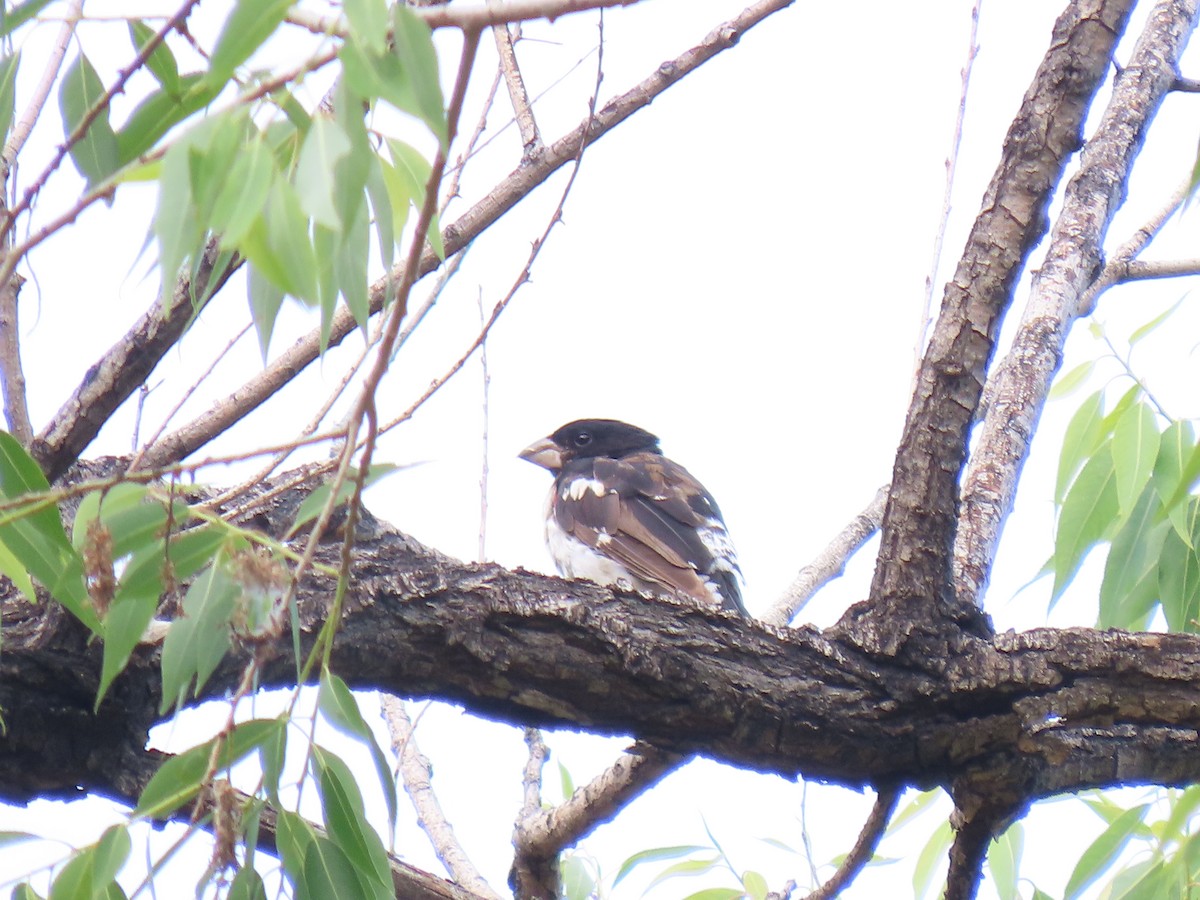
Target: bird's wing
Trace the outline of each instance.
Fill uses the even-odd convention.
[[[626,566],[637,579],[707,603],[717,602],[728,609],[743,612],[734,553],[717,508],[710,495],[685,469],[657,454],[646,453],[618,459],[595,458],[591,471],[565,483],[556,510],[560,526],[584,543]]]

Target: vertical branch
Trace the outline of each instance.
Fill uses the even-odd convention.
[[[1062,209],[1053,229],[1046,259],[1033,279],[1030,296],[1013,346],[991,380],[988,408],[973,457],[963,481],[961,520],[954,548],[955,576],[960,598],[979,604],[989,576],[1004,523],[1013,506],[1018,480],[1054,375],[1060,364],[1067,333],[1088,298],[1088,289],[1102,273],[1102,248],[1110,221],[1125,197],[1129,175],[1146,132],[1163,99],[1175,81],[1178,61],[1197,19],[1197,0],[1162,0],[1152,12],[1126,67],[1117,75],[1112,96],[1096,131],[1082,151],[1081,167],[1066,188]],[[1145,246],[1163,221],[1163,216],[1138,233],[1133,244],[1122,250],[1131,256]]]
[[[1007,134],[1002,159],[990,183],[953,279],[947,284],[939,317],[924,357],[896,458],[869,607],[852,609],[842,626],[868,651],[894,656],[915,637],[914,653],[936,666],[946,655],[944,641],[948,626],[986,634],[990,628],[976,609],[958,605],[952,586],[952,550],[957,521],[959,480],[966,457],[968,431],[978,405],[1000,324],[1027,258],[1046,230],[1046,212],[1069,158],[1079,146],[1085,116],[1106,73],[1113,50],[1134,4],[1131,0],[1105,0],[1095,3],[1073,0],[1055,24],[1053,38]]]
[[[19,292],[25,279],[14,271],[0,287],[0,387],[3,393],[4,412],[9,431],[25,447],[30,446],[34,433],[27,406],[26,385],[20,354],[20,342],[18,308]]]

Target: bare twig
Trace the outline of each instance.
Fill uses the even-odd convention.
[[[25,447],[30,446],[34,433],[28,410],[25,379],[20,355],[19,304],[19,295],[24,279],[14,271],[6,282],[0,283],[0,386],[3,392],[4,413],[10,433]]]
[[[971,19],[967,57],[965,64],[960,71],[961,79],[959,99],[949,154],[944,162],[946,171],[941,214],[934,239],[930,266],[925,282],[924,298],[918,338],[914,346],[914,363],[913,372],[914,384],[932,319],[931,315],[934,287],[940,265],[945,236],[949,222],[958,159],[962,138],[970,80],[974,62],[978,52],[978,24],[982,0],[975,0],[970,11]]]
[[[406,711],[404,701],[385,693],[381,698],[382,711],[391,736],[391,745],[398,760],[401,779],[417,813],[418,823],[426,834],[436,854],[445,867],[452,880],[461,887],[479,896],[498,899],[499,895],[490,887],[462,848],[432,788],[432,772],[428,759],[422,755],[416,742],[413,724]]]
[[[795,0],[760,0],[732,19],[718,26],[697,45],[658,67],[637,86],[610,101],[593,116],[587,117],[577,128],[551,145],[534,163],[518,168],[443,232],[443,240],[447,253],[456,253],[562,166],[575,159],[581,142],[590,144],[636,112],[650,104],[655,97],[723,51],[735,46],[745,32],[776,12],[791,5]],[[317,358],[323,347],[321,331],[316,328],[279,357],[271,366],[239,388],[234,394],[215,403],[209,412],[161,440],[146,456],[147,464],[156,465],[185,457],[244,417]],[[358,325],[351,314],[343,308],[334,315],[326,346],[335,346]],[[397,271],[371,285],[371,309],[376,312],[382,307],[385,291],[399,281]],[[419,274],[423,275],[436,268],[440,260],[431,252],[422,255]]]
[[[47,55],[45,67],[29,101],[15,123],[11,134],[3,149],[2,156],[5,171],[13,165],[40,115],[59,72],[68,47],[78,22],[82,15],[83,0],[71,0],[64,14],[62,23]]]
[[[836,896],[850,883],[873,856],[898,801],[901,791],[895,788],[879,790],[873,808],[854,846],[833,875],[819,888],[809,894],[805,900],[827,900]]]
[[[522,140],[524,159],[528,159],[540,153],[543,146],[530,101],[519,67],[515,52],[513,37],[507,23],[499,23],[492,27],[498,54],[500,67],[504,77]],[[490,0],[489,5],[496,5],[495,0]]]
[[[784,627],[801,611],[820,588],[842,574],[849,559],[879,529],[888,491],[884,486],[877,493],[869,505],[852,520],[826,547],[821,553],[802,569],[783,594],[760,619],[768,624]]]
[[[1114,266],[1114,279],[1116,283],[1144,280],[1192,276],[1200,274],[1200,259],[1185,259],[1181,260],[1148,261],[1130,260]]]
[[[540,19],[554,20],[564,15],[598,9],[633,5],[640,0],[507,0],[507,2],[481,6],[450,6],[443,4],[431,7],[414,7],[412,11],[422,18],[431,29],[445,28],[472,29],[479,30],[503,23]],[[317,34],[342,34],[343,30],[335,19],[293,9],[288,13],[287,21]]]
[[[490,424],[489,411],[490,377],[487,354],[487,344],[486,339],[480,345],[481,379],[481,399],[482,429],[480,455],[480,516],[478,538],[478,562],[486,561],[486,545],[488,518],[489,458],[489,434]],[[476,296],[481,327],[486,324],[481,290]]]
[[[1029,300],[1011,349],[991,378],[996,382],[970,464],[964,476],[959,520],[954,549],[954,582],[962,602],[979,603],[986,588],[1002,529],[1012,506],[1019,477],[1071,325],[1088,302],[1084,291],[1101,276],[1102,245],[1109,223],[1124,198],[1130,169],[1140,146],[1140,136],[1174,82],[1178,59],[1198,14],[1196,0],[1166,1],[1156,5],[1127,65],[1116,79],[1111,99],[1095,132],[1083,149],[1080,169],[1066,187],[1062,210],[1051,233],[1046,259],[1033,279]],[[1153,232],[1141,231],[1147,241]]]

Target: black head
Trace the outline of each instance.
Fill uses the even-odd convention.
[[[522,458],[555,472],[572,460],[599,457],[619,458],[634,452],[661,452],[655,435],[621,421],[609,419],[581,419],[562,426],[550,436],[532,444],[519,454]]]

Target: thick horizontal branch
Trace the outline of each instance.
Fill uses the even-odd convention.
[[[335,669],[354,687],[461,703],[476,714],[509,722],[630,735],[671,753],[697,754],[750,769],[817,778],[850,786],[951,785],[969,775],[975,784],[988,772],[1025,798],[1121,783],[1186,784],[1200,779],[1200,639],[1192,636],[1045,629],[969,641],[939,676],[869,656],[812,628],[778,629],[699,608],[610,591],[595,585],[449,560],[396,533],[386,531],[356,548],[354,579],[333,659]],[[0,703],[7,727],[0,739],[0,795],[10,800],[90,790],[127,796],[129,760],[139,759],[159,702],[158,649],[141,647],[96,716],[90,712],[100,669],[100,648],[53,605],[33,608],[16,601],[6,605],[5,652],[0,658]],[[307,644],[332,596],[332,584],[313,580],[301,593],[301,610]],[[262,687],[288,685],[296,675],[288,637],[262,673]],[[238,659],[230,659],[207,688],[219,697],[239,676]]]

